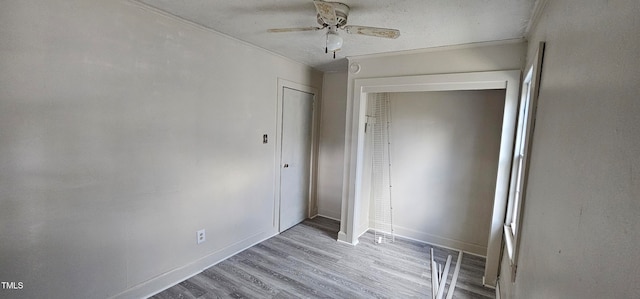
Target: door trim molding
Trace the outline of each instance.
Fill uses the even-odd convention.
[[[317,204],[316,191],[317,185],[316,183],[317,169],[318,143],[320,112],[319,94],[316,88],[291,81],[279,77],[277,81],[276,120],[276,129],[274,167],[274,191],[273,228],[276,234],[280,232],[279,228],[281,183],[281,168],[282,162],[281,158],[282,144],[282,136],[283,98],[284,94],[283,89],[287,88],[313,94],[313,99],[312,108],[313,106],[311,125],[312,125],[311,148],[310,164],[309,201],[307,214],[307,218],[314,214],[317,209]]]
[[[337,239],[354,245],[358,243],[358,232],[356,226],[360,222],[359,215],[361,200],[363,168],[365,113],[368,93],[393,92],[434,91],[505,89],[505,103],[500,144],[499,161],[494,198],[491,226],[487,250],[487,259],[484,276],[484,284],[488,286],[495,286],[497,279],[503,233],[503,228],[509,183],[509,177],[512,158],[520,83],[520,70],[497,71],[444,74],[354,79],[353,101],[347,103],[345,150],[341,228]]]

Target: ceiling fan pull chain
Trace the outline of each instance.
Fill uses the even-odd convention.
[[[334,50],[333,55],[333,59],[337,58],[336,57],[336,53]]]

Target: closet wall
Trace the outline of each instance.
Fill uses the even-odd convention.
[[[394,226],[396,234],[424,241],[462,249],[476,254],[485,255],[488,240],[495,187],[504,102],[504,90],[488,90],[484,91],[458,91],[391,93],[390,155],[392,166],[391,176]],[[370,227],[375,227],[375,210],[371,204],[369,217]]]

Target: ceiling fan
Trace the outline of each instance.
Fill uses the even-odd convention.
[[[338,29],[343,30],[350,34],[357,34],[384,38],[397,39],[400,35],[400,31],[396,29],[381,28],[353,25],[346,25],[350,7],[343,3],[315,0],[314,3],[317,13],[317,21],[322,27],[281,28],[273,29],[268,29],[267,32],[278,33],[286,32],[313,31],[327,29],[325,53],[332,52],[335,60],[335,52],[340,50],[343,43],[343,39],[338,33]]]

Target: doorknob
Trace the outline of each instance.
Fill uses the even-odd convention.
[[[288,168],[289,166],[289,164],[284,164],[284,168]]]

